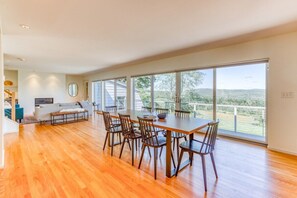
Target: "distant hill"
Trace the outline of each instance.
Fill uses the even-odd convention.
[[[217,98],[227,98],[234,99],[232,98],[241,99],[246,99],[248,98],[254,100],[265,100],[265,93],[266,93],[264,89],[218,89],[217,92]],[[213,93],[213,90],[211,89],[204,88],[202,89],[196,89],[197,93],[199,93],[200,96],[205,97],[212,97]]]

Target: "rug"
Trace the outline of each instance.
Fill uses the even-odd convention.
[[[26,124],[39,123],[39,121],[32,115],[25,115],[23,120],[22,120],[20,124]]]

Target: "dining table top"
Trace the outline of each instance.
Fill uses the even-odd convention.
[[[115,118],[119,118],[119,114],[130,115],[130,119],[134,122],[138,123],[138,118],[136,117],[145,117],[153,115],[157,117],[156,118],[154,122],[154,126],[163,129],[186,134],[191,134],[202,129],[207,126],[209,122],[212,122],[212,120],[198,118],[186,117],[180,117],[173,114],[167,114],[166,118],[164,119],[158,119],[157,114],[158,113],[153,112],[133,110],[128,109],[126,110],[120,110],[112,112],[110,112],[111,117]]]

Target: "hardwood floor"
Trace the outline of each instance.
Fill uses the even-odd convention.
[[[208,193],[204,193],[201,163],[199,156],[195,156],[193,167],[186,167],[178,176],[170,179],[165,177],[165,151],[158,162],[158,180],[153,179],[153,161],[146,152],[141,169],[137,169],[138,161],[140,157],[140,147],[136,153],[135,166],[131,166],[131,154],[127,145],[121,159],[118,158],[120,151],[120,146],[115,146],[114,157],[110,157],[110,149],[102,150],[105,134],[101,117],[97,115],[89,121],[56,126],[33,124],[21,126],[20,134],[9,134],[5,136],[6,164],[4,169],[0,171],[0,197],[113,197],[249,197],[296,197],[297,191],[297,157],[270,151],[263,147],[242,142],[220,138],[217,142],[215,156],[219,178],[215,179],[210,160],[207,156]]]

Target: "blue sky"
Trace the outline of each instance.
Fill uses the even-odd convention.
[[[217,68],[217,89],[265,89],[266,83],[266,64],[264,63],[258,63],[260,64],[255,64],[240,66]],[[200,88],[212,88],[213,86],[213,71],[212,69],[209,69],[205,70],[199,70],[205,74],[203,83],[198,87]]]

